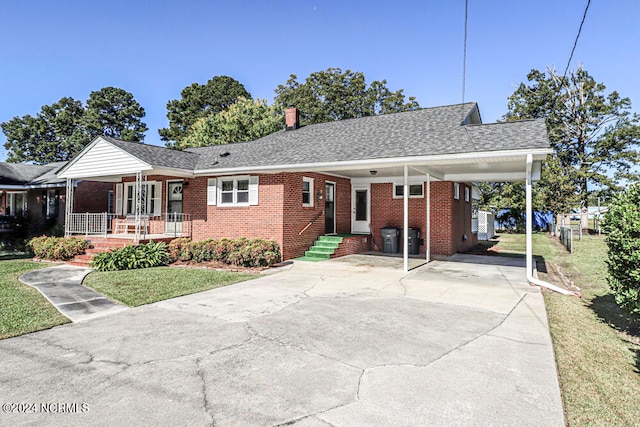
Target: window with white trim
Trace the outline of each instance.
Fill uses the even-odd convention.
[[[145,189],[143,186],[143,193],[145,200],[145,205],[143,208],[143,214],[147,214],[151,216],[157,216],[161,215],[162,204],[161,200],[162,186],[162,182],[148,181]],[[124,215],[135,215],[136,195],[136,182],[128,182],[124,184]]]
[[[303,207],[314,207],[314,178],[302,177],[302,203]]]
[[[26,192],[7,192],[6,197],[5,214],[9,216],[22,216],[26,211]]]
[[[470,200],[470,188],[465,186],[465,202],[469,202]]]
[[[409,198],[424,198],[424,186],[421,182],[420,184],[409,184]],[[393,198],[397,199],[399,198],[403,198],[404,192],[404,184],[394,184]]]
[[[458,183],[454,183],[454,193],[453,197],[455,200],[459,200],[460,196],[460,186]]]
[[[247,176],[240,176],[238,177],[218,178],[219,183],[218,187],[219,189],[218,206],[247,206],[253,204],[257,204],[257,177],[253,177],[256,181],[254,185],[250,182],[252,177]],[[253,186],[256,196],[256,200],[252,201],[250,195]]]

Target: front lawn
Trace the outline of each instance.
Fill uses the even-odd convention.
[[[603,236],[584,236],[582,241],[574,239],[574,253],[570,254],[554,239],[544,234],[534,234],[534,254],[543,256],[547,272],[539,274],[541,279],[560,285],[572,282],[582,290],[583,298],[569,297],[550,292],[544,293],[552,339],[556,357],[568,426],[594,425],[636,425],[640,417],[640,335],[637,323],[618,308],[606,283],[606,267],[607,247]],[[500,253],[524,253],[525,241],[524,235],[503,234],[491,249]]]
[[[138,306],[228,285],[258,277],[256,275],[230,272],[201,269],[185,268],[158,267],[154,268],[108,272],[93,272],[86,277],[83,284],[111,298],[129,306]]]
[[[17,278],[22,274],[33,270],[52,266],[49,264],[37,263],[26,260],[11,260],[9,261],[0,261],[0,339],[21,335],[49,328],[69,322],[67,318],[58,312],[36,289],[19,282]]]

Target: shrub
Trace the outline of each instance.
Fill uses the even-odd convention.
[[[191,252],[189,251],[189,247],[192,241],[190,238],[176,238],[171,241],[168,246],[168,251],[170,262],[183,261],[189,261],[191,258]]]
[[[281,257],[279,245],[274,241],[269,240],[240,238],[235,240],[224,238],[219,240],[209,239],[198,241],[192,241],[183,237],[170,242],[169,246],[172,260],[201,262],[212,261],[218,261],[223,263],[249,267],[270,266],[280,261]]]
[[[609,209],[605,216],[603,228],[607,234],[608,256],[608,275],[607,280],[615,296],[616,302],[624,309],[631,313],[640,313],[640,184],[636,184],[629,187],[626,191],[616,194],[609,205]]]
[[[163,242],[154,243],[153,241],[148,243],[135,246],[128,246],[118,249],[96,254],[91,262],[91,266],[98,271],[109,271],[124,270],[154,267],[168,264],[170,260],[169,251],[167,245]]]
[[[56,237],[42,236],[29,239],[28,245],[36,257],[49,260],[67,260],[71,259],[77,255],[84,253],[86,248],[89,247],[89,243],[82,239],[74,237]]]

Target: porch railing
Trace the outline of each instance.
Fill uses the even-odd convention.
[[[163,213],[164,225],[164,234],[168,235],[172,235],[175,237],[184,237],[191,236],[191,228],[192,224],[191,219],[191,215],[182,213]]]
[[[67,218],[65,234],[67,235],[78,234],[84,234],[85,236],[92,235],[101,235],[106,237],[108,229],[108,213],[70,213]]]

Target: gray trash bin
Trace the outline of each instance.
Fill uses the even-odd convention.
[[[382,227],[381,230],[383,245],[383,253],[399,253],[399,240],[400,230],[395,227]]]
[[[420,230],[415,228],[408,228],[408,253],[411,255],[419,255],[420,237]]]

